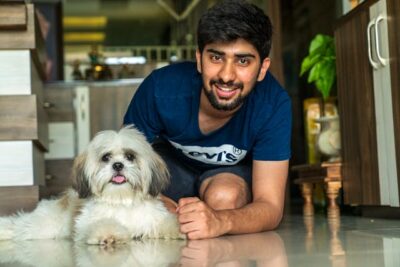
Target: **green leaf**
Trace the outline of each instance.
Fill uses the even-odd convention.
[[[319,91],[320,91],[324,98],[325,99],[329,96],[335,79],[336,77],[336,70],[335,65],[333,61],[328,59],[325,59],[325,60],[321,62],[319,69],[319,77],[317,81],[316,82],[316,86]]]
[[[322,95],[325,100],[328,96],[329,97],[331,90],[336,78],[336,68],[335,63],[336,59],[334,38],[330,36],[326,35],[319,34],[314,37],[310,43],[309,53],[303,60],[301,64],[300,76],[304,75],[307,72],[309,72],[308,79],[308,83],[315,83],[316,87]]]
[[[317,34],[312,40],[310,44],[309,50],[309,54],[312,54],[315,50],[324,46],[325,42],[324,36],[320,34]]]
[[[320,60],[320,55],[316,55],[312,57],[311,58],[311,55],[303,59],[301,66],[301,69],[300,76],[304,75],[305,71],[306,72]]]
[[[309,74],[308,79],[308,83],[311,83],[318,80],[320,75],[320,64],[318,63],[312,67]]]

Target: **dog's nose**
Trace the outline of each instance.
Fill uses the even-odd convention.
[[[123,169],[124,165],[120,162],[115,162],[112,166],[115,171],[121,171]]]

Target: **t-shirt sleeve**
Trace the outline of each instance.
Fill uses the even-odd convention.
[[[257,135],[253,149],[253,160],[261,160],[276,161],[289,159],[291,155],[291,135],[292,117],[291,102],[289,97],[285,92],[272,108],[272,115],[261,125]]]
[[[154,77],[154,74],[151,74],[143,81],[134,95],[129,105],[124,117],[124,125],[133,125],[146,136],[147,139],[151,144],[160,133],[161,125],[159,116],[156,104],[155,93],[156,89],[156,85]]]

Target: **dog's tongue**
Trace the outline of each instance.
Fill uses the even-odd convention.
[[[112,182],[115,183],[120,184],[125,182],[126,180],[127,179],[123,176],[117,175],[119,176],[115,176],[112,178]]]

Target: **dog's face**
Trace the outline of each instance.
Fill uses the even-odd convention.
[[[74,187],[78,192],[81,198],[85,198],[92,195],[113,200],[129,200],[136,197],[153,196],[157,196],[167,185],[169,180],[168,173],[166,166],[158,154],[154,152],[151,146],[140,132],[133,128],[125,127],[118,132],[112,131],[107,131],[99,132],[90,143],[87,150],[76,158],[73,171]]]

